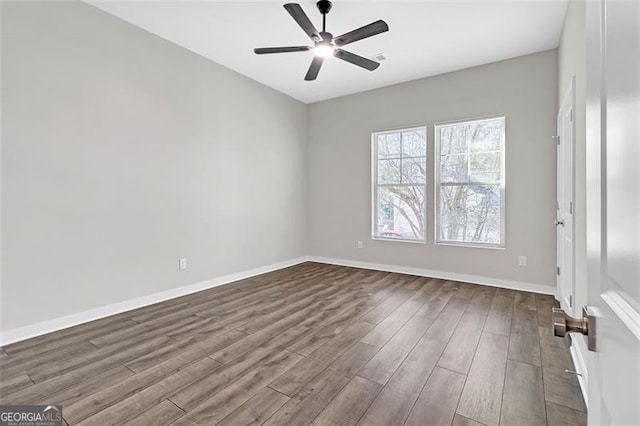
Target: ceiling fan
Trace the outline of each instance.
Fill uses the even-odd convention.
[[[382,19],[362,27],[336,37],[326,31],[326,15],[331,10],[332,2],[328,0],[321,0],[317,2],[317,7],[323,17],[322,26],[322,31],[318,31],[314,26],[299,4],[293,3],[288,3],[283,6],[314,43],[314,46],[270,47],[253,49],[256,54],[265,54],[295,52],[313,50],[315,55],[305,77],[307,81],[315,80],[323,63],[324,59],[333,56],[371,71],[379,67],[379,63],[344,50],[341,47],[359,40],[366,38],[388,31],[388,25]]]

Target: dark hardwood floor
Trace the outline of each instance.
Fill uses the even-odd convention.
[[[414,276],[311,263],[303,264],[6,346],[0,352],[0,404],[63,404],[63,416],[68,425],[257,424],[280,425],[404,425],[573,425],[586,424],[586,412],[576,377],[563,370],[574,370],[566,343],[551,334],[551,307],[556,305],[551,296]]]

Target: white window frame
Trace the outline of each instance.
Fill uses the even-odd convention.
[[[505,200],[506,186],[506,117],[504,113],[495,115],[441,122],[434,125],[434,140],[435,144],[434,163],[434,196],[435,200],[434,205],[435,212],[434,217],[435,243],[439,245],[445,245],[497,249],[506,249],[506,204]],[[440,238],[440,190],[441,186],[440,181],[440,128],[455,125],[488,121],[494,121],[501,118],[503,124],[502,128],[501,143],[502,158],[501,165],[502,169],[500,187],[500,206],[501,210],[500,229],[500,243],[492,243],[463,241],[445,240]]]
[[[380,131],[375,131],[371,133],[371,147],[372,187],[371,207],[372,221],[371,236],[372,240],[405,242],[409,243],[426,244],[427,236],[427,204],[428,200],[427,185],[427,178],[429,174],[428,143],[428,133],[426,124],[421,126],[405,127],[396,129]],[[393,237],[381,236],[376,235],[378,226],[377,203],[378,187],[391,186],[421,186],[417,184],[378,184],[377,165],[378,167],[378,151],[377,136],[387,134],[415,131],[419,130],[423,131],[425,138],[425,182],[423,186],[424,194],[424,216],[422,217],[424,233],[422,239],[413,239]]]

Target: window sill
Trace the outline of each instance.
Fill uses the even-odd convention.
[[[470,243],[463,242],[445,241],[436,241],[435,243],[436,245],[451,246],[471,248],[491,249],[496,250],[506,250],[506,245],[494,244]]]
[[[415,244],[426,244],[426,239],[421,240],[409,239],[387,237],[371,236],[372,240],[381,241],[382,241],[405,242]]]

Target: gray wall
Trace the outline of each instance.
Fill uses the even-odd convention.
[[[86,4],[66,2],[2,2],[2,293],[0,330],[4,331],[307,254],[306,159],[307,106]],[[186,271],[178,271],[178,257],[187,257],[190,265]]]
[[[310,227],[309,242],[311,255],[451,272],[537,284],[555,286],[555,146],[550,136],[555,134],[557,106],[557,51],[553,50],[313,104],[309,114],[309,221]],[[500,250],[434,245],[433,198],[433,179],[428,182],[427,244],[371,240],[371,132],[408,126],[428,125],[428,163],[433,165],[433,124],[438,122],[497,114],[506,114],[506,250]],[[528,266],[520,268],[517,264],[519,254],[528,256]],[[364,248],[358,250],[356,240],[364,240]],[[433,168],[427,176],[433,177]]]
[[[558,51],[559,94],[558,105],[559,108],[570,84],[571,78],[575,76],[575,159],[575,216],[574,220],[575,268],[574,278],[575,282],[574,306],[580,307],[587,304],[586,216],[586,66],[586,7],[583,0],[573,0],[568,2],[563,30]]]

